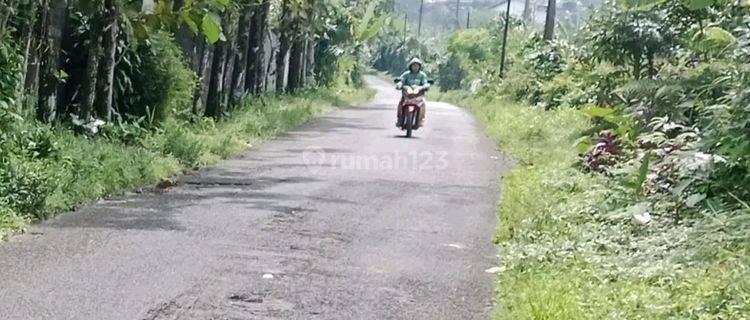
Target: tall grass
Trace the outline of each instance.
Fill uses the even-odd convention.
[[[89,137],[78,135],[64,128],[55,128],[32,122],[19,123],[13,126],[25,140],[13,144],[20,146],[0,156],[0,238],[15,230],[21,230],[31,222],[91,200],[139,186],[147,185],[198,167],[208,165],[241,152],[260,140],[292,128],[327,110],[367,99],[373,95],[369,89],[352,90],[320,89],[309,90],[293,96],[268,96],[248,99],[222,121],[216,122],[211,119],[203,119],[192,122],[172,118],[155,130],[147,130],[133,126],[106,129],[105,137]],[[29,154],[28,145],[49,145],[43,156]],[[26,194],[41,198],[41,202],[28,198]]]
[[[632,220],[633,197],[629,191],[622,188],[621,183],[608,176],[584,173],[575,166],[578,158],[574,142],[591,124],[579,110],[565,108],[547,111],[498,98],[494,99],[478,98],[463,92],[449,92],[439,98],[470,109],[504,151],[517,160],[517,167],[505,177],[496,238],[506,270],[498,275],[498,293],[494,319],[572,319],[748,319],[750,312],[750,271],[748,255],[750,248],[750,207],[732,214],[700,216],[679,223],[658,217],[669,213],[652,212],[655,221],[644,226]]]

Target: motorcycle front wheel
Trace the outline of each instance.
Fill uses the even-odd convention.
[[[414,122],[415,118],[414,116],[415,112],[408,112],[405,116],[404,123],[404,127],[406,131],[406,137],[408,138],[412,137],[412,133],[414,126]]]

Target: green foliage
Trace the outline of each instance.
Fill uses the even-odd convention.
[[[653,157],[645,157],[624,174],[632,179],[632,186],[626,186],[606,175],[582,173],[571,165],[578,160],[573,147],[577,136],[591,125],[581,112],[573,109],[541,110],[503,101],[461,96],[450,92],[445,98],[457,102],[473,111],[492,137],[496,138],[505,152],[519,160],[520,165],[504,178],[503,197],[499,211],[500,222],[496,238],[502,246],[504,271],[498,275],[499,288],[495,319],[631,319],[712,318],[735,319],[750,311],[747,244],[748,208],[731,213],[712,213],[709,218],[693,217],[676,224],[672,216],[644,203],[634,203],[630,191],[644,186]],[[610,110],[589,110],[591,114],[602,116],[612,115]]]
[[[121,112],[133,116],[146,118],[149,123],[159,123],[165,121],[170,115],[189,116],[197,79],[193,71],[189,69],[184,60],[180,49],[169,35],[164,33],[158,33],[139,47],[137,51],[130,55],[131,59],[122,65],[118,80],[121,85],[120,94],[123,98],[119,101]]]
[[[49,195],[48,180],[40,173],[43,169],[40,163],[32,161],[27,162],[19,159],[7,158],[0,161],[0,202],[7,205],[7,210],[23,215],[34,216],[37,218],[43,217],[43,211],[46,199]]]
[[[487,60],[491,54],[490,47],[486,45],[485,41],[490,38],[490,32],[486,29],[480,28],[478,29],[467,29],[458,31],[450,35],[448,42],[448,51],[454,53],[459,52],[467,54],[467,58],[474,63]]]
[[[461,89],[464,81],[468,76],[468,72],[462,67],[462,61],[466,61],[466,57],[462,57],[460,53],[451,53],[445,61],[439,65],[437,77],[440,82],[440,88],[442,91],[451,90],[456,90]]]
[[[644,68],[648,75],[653,75],[657,72],[654,60],[660,56],[668,55],[673,48],[676,40],[675,31],[662,19],[662,15],[657,10],[622,10],[613,4],[609,4],[593,16],[586,28],[587,40],[591,47],[591,56],[598,61],[608,61],[618,65],[629,66],[633,78],[642,78]]]
[[[741,319],[750,313],[749,241],[750,187],[750,98],[750,35],[749,5],[731,1],[645,1],[612,1],[598,11],[574,41],[545,42],[532,37],[509,51],[510,68],[504,80],[491,72],[470,74],[482,80],[484,90],[472,95],[463,94],[454,100],[474,111],[507,153],[519,160],[520,165],[504,179],[497,238],[502,247],[504,272],[499,275],[499,300],[496,319]],[[462,44],[454,54],[464,59],[459,64],[470,71],[471,44]],[[482,39],[490,48],[498,43],[492,36]],[[492,56],[478,61],[479,65],[494,65]],[[531,103],[534,107],[522,107],[506,99]],[[518,29],[511,30],[510,39],[518,38]]]
[[[21,60],[21,58],[18,53],[15,44],[8,34],[0,33],[0,113],[8,110],[15,106],[16,102],[16,92],[19,80]]]
[[[536,76],[542,80],[548,80],[561,73],[566,69],[569,58],[565,57],[569,52],[568,46],[565,42],[559,41],[548,42],[544,40],[536,33],[526,42],[520,52],[523,58],[524,63]]]
[[[718,103],[708,108],[706,114],[711,120],[706,122],[707,149],[720,155],[723,160],[719,165],[713,180],[713,192],[720,194],[730,193],[747,202],[750,197],[750,191],[745,186],[750,185],[750,106],[750,92],[747,87],[750,83],[750,73],[748,61],[750,57],[750,37],[748,33],[750,27],[744,27],[741,33],[735,55],[737,67],[730,82],[732,86],[721,101],[727,103]]]
[[[353,4],[347,6],[332,4],[326,7],[328,12],[321,24],[325,26],[322,39],[316,48],[316,69],[320,74],[320,83],[330,86],[344,85],[363,86],[364,68],[366,64],[365,58],[369,43],[374,41],[377,35],[389,21],[388,16],[379,10],[382,1],[370,1],[360,5]]]
[[[68,2],[67,6],[54,6],[57,2],[20,0],[0,3],[0,138],[0,238],[6,234],[7,228],[18,229],[30,222],[89,200],[144,184],[236,154],[254,140],[288,129],[322,111],[325,106],[353,99],[350,87],[362,85],[363,61],[368,43],[379,33],[386,21],[382,1],[370,1],[365,4],[339,0],[311,1],[291,0],[288,15],[278,19],[282,29],[288,27],[292,38],[303,36],[317,44],[317,68],[312,79],[330,88],[304,92],[294,97],[256,97],[243,103],[225,121],[204,120],[193,114],[192,109],[198,78],[191,69],[212,69],[225,68],[223,91],[236,79],[229,71],[232,62],[202,61],[203,55],[192,51],[210,52],[213,44],[220,42],[231,52],[239,51],[237,19],[241,14],[255,14],[259,0],[202,0],[180,1],[129,0],[109,2],[86,0]],[[19,101],[24,89],[45,96],[44,119],[52,124],[37,123]],[[24,58],[37,58],[45,70],[40,73],[35,66],[23,71]],[[83,136],[76,135],[70,128],[80,129],[81,124],[96,129]],[[79,118],[90,112],[89,107],[108,122]],[[46,55],[59,53],[60,67],[56,69],[53,61],[45,61]],[[266,27],[277,20],[275,0]],[[114,85],[110,88],[109,77],[114,67]],[[174,33],[180,36],[180,46],[175,42]],[[35,103],[39,97],[33,96],[27,102]],[[45,97],[54,91],[58,95]]]
[[[164,143],[162,152],[171,156],[179,160],[181,164],[187,167],[193,167],[201,164],[201,160],[203,159],[203,152],[208,146],[196,135],[179,125],[171,125],[166,132],[163,141]]]
[[[142,41],[148,40],[152,34],[176,29],[178,25],[184,24],[195,34],[204,36],[211,45],[225,38],[220,13],[232,4],[232,0],[194,0],[186,1],[175,11],[172,1],[156,1],[152,0],[140,1],[128,0],[120,4],[123,13],[124,29],[127,39]],[[79,2],[79,7],[90,16],[96,13],[97,9],[94,4],[99,3],[96,1],[87,0]]]

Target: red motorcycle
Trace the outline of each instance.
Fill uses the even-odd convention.
[[[401,109],[399,121],[398,123],[401,130],[406,131],[406,137],[412,137],[412,133],[420,128],[419,123],[420,117],[425,107],[425,95],[426,89],[418,86],[405,86],[401,88],[397,88],[402,91],[403,98],[403,102],[400,107]],[[400,83],[400,79],[395,79],[395,83]],[[429,81],[430,85],[435,82]]]

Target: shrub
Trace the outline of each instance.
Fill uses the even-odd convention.
[[[185,116],[190,114],[197,78],[193,71],[185,63],[180,49],[171,36],[165,33],[157,33],[133,52],[125,55],[130,58],[119,74],[118,81],[121,85],[123,92],[119,93],[123,102],[122,111],[129,115],[146,118],[149,124],[160,123],[167,119],[170,115],[177,116]]]
[[[34,216],[39,219],[44,217],[44,208],[45,202],[51,191],[48,187],[48,180],[42,174],[43,170],[41,165],[35,162],[23,161],[8,157],[0,159],[0,202],[6,205],[11,210],[26,216]]]
[[[201,140],[188,130],[181,125],[177,124],[173,125],[168,125],[164,136],[162,153],[174,156],[182,164],[187,167],[193,167],[199,165],[203,156],[204,150],[206,150],[206,146]]]
[[[451,53],[446,61],[440,64],[437,78],[439,82],[441,91],[444,91],[460,89],[464,81],[467,77],[467,71],[462,66],[462,59],[460,53]]]
[[[491,54],[490,47],[487,43],[491,36],[488,30],[483,28],[477,29],[468,29],[458,31],[452,34],[448,41],[448,52],[455,53],[461,52],[466,54],[468,59],[473,63],[487,61]]]
[[[648,77],[657,73],[656,59],[660,56],[668,56],[674,49],[678,38],[673,26],[665,23],[663,15],[657,10],[623,10],[619,4],[608,3],[603,9],[593,15],[585,30],[588,35],[587,42],[590,46],[592,57],[599,61],[608,61],[617,65],[630,66],[631,76],[637,79],[642,78],[646,69]]]

